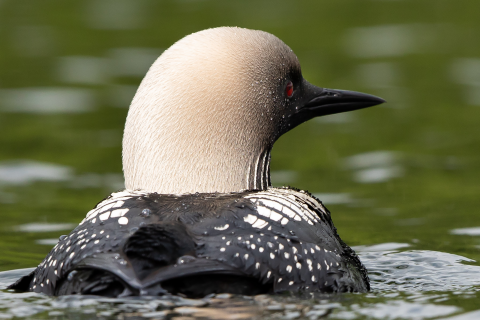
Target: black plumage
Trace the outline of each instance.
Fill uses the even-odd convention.
[[[274,293],[287,290],[328,292],[365,291],[369,289],[368,277],[365,269],[355,254],[339,237],[328,212],[318,199],[303,191],[287,188],[271,188],[266,191],[253,191],[224,194],[201,194],[169,195],[126,191],[112,194],[87,215],[86,219],[66,237],[62,238],[36,270],[13,284],[11,288],[45,293],[49,295],[76,294],[92,294],[110,296],[175,294],[180,293],[193,297],[200,297],[210,293],[228,292],[242,294]]]

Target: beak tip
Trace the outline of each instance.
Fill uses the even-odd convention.
[[[379,105],[387,102],[386,101],[386,100],[382,98],[378,97],[374,97],[377,98],[372,102],[376,103],[373,105]]]

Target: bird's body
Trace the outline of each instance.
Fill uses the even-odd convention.
[[[115,296],[122,294],[145,295],[156,295],[168,292],[200,297],[209,293],[231,292],[243,294],[269,293],[291,290],[332,292],[343,291],[366,291],[369,287],[365,270],[356,256],[339,238],[331,220],[330,214],[320,202],[306,192],[285,188],[271,188],[265,191],[252,191],[224,194],[165,195],[139,192],[118,192],[101,202],[70,235],[63,237],[32,275],[28,290],[54,295],[82,293]]]
[[[302,78],[297,57],[281,40],[265,32],[236,28],[218,28],[207,30],[185,37],[170,48],[153,64],[142,83],[130,107],[125,129],[123,155],[126,190],[115,193],[97,205],[68,236],[64,236],[35,271],[15,283],[12,288],[55,295],[80,293],[114,296],[180,293],[197,298],[213,292],[227,292],[245,294],[270,293],[288,290],[329,292],[370,290],[367,273],[357,256],[338,236],[328,211],[320,201],[306,192],[290,188],[271,188],[269,172],[270,151],[276,139],[295,126],[316,116],[358,109],[384,102],[379,98],[354,92],[317,88]]]

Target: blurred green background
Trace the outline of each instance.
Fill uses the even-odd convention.
[[[130,101],[149,66],[161,52],[183,36],[202,29],[220,26],[237,26],[267,31],[279,37],[295,51],[302,65],[305,78],[318,86],[367,92],[385,98],[388,104],[369,109],[311,120],[282,137],[275,146],[272,155],[272,180],[275,185],[291,185],[317,194],[328,206],[340,235],[349,245],[366,245],[394,242],[408,244],[410,249],[444,251],[480,260],[480,232],[480,160],[480,2],[463,0],[353,0],[317,1],[178,0],[174,1],[132,0],[55,1],[51,0],[0,0],[0,270],[37,266],[60,235],[69,232],[93,206],[111,192],[122,188],[121,147],[122,130]]]

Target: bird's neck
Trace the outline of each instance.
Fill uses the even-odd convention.
[[[266,149],[256,157],[254,161],[250,164],[248,172],[246,173],[245,190],[265,190],[271,185],[270,174],[270,155],[271,151],[270,149]]]
[[[195,146],[177,148],[170,150],[152,147],[141,150],[131,150],[123,152],[125,182],[126,188],[130,190],[140,190],[165,194],[208,193],[223,193],[238,192],[246,190],[266,190],[270,185],[270,147],[250,149],[244,149],[238,145],[230,144],[229,147]],[[162,150],[162,152],[156,152],[152,150]]]

